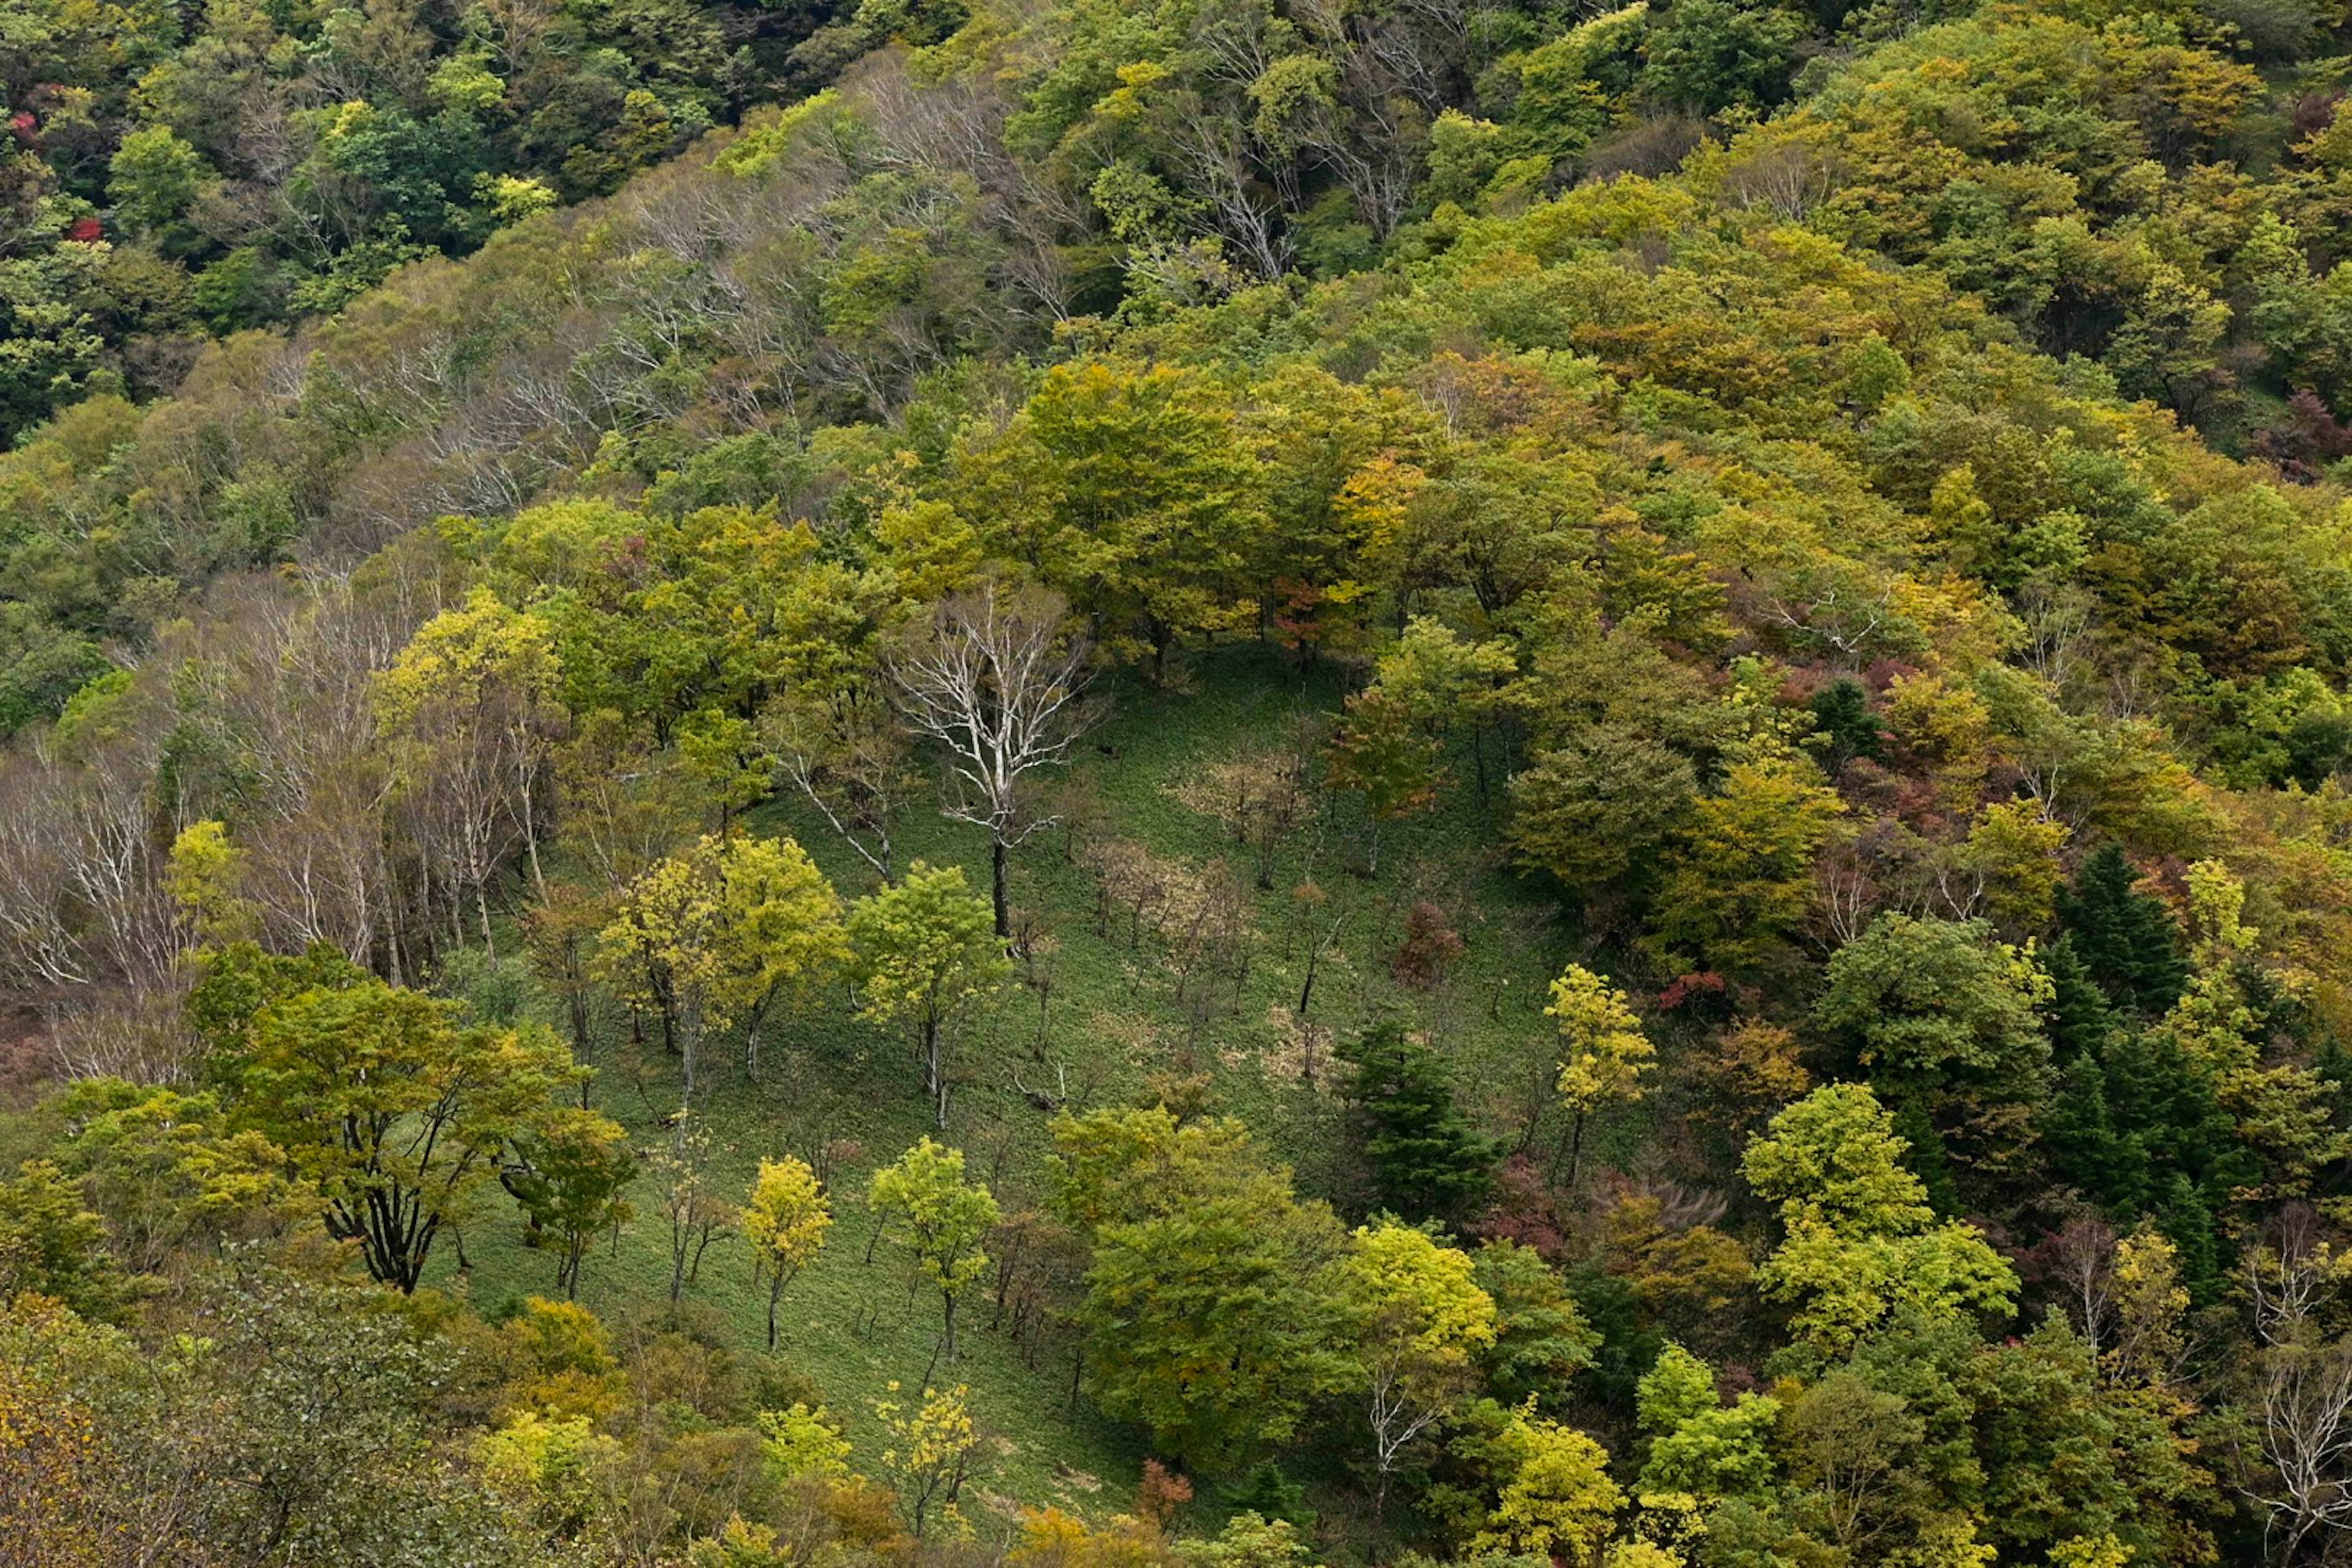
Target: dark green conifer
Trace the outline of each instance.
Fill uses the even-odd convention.
[[[2145,1151],[2137,1141],[2118,1135],[2106,1095],[2105,1073],[2095,1057],[2087,1053],[2071,1057],[2060,1069],[2058,1084],[2040,1125],[2053,1169],[2061,1179],[2107,1207],[2140,1213],[2149,1198]]]
[[[1850,677],[1842,678],[1814,695],[1810,704],[1816,726],[1815,752],[1832,773],[1852,758],[1859,757],[1875,761],[1884,758],[1884,743],[1880,721],[1871,710],[1867,692],[1860,682]]]
[[[2071,935],[2063,934],[2041,952],[2042,966],[2053,984],[2053,996],[2040,1008],[2055,1062],[2063,1063],[2080,1056],[2095,1056],[2102,1051],[2116,1026],[2114,1011],[2105,993],[2095,984],[2076,951]]]
[[[2176,921],[2161,902],[2135,889],[2136,873],[2119,847],[2110,842],[2088,859],[2072,887],[2059,892],[2057,910],[2080,960],[2093,980],[2118,1005],[2147,1016],[2159,1016],[2177,1001],[2187,983],[2188,972]]]
[[[2196,1306],[2209,1305],[2220,1298],[2222,1289],[2221,1246],[2216,1233],[2213,1209],[2204,1192],[2184,1175],[2174,1175],[2156,1220],[2159,1228],[2177,1249],[2180,1279]]]
[[[1371,1029],[1344,1056],[1356,1068],[1345,1092],[1354,1106],[1360,1147],[1370,1168],[1376,1205],[1408,1220],[1455,1220],[1473,1213],[1490,1193],[1496,1146],[1473,1128],[1456,1103],[1444,1063],[1433,1050],[1406,1037],[1401,1026],[1382,1024]]]

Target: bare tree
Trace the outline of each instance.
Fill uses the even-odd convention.
[[[1064,763],[1089,718],[1080,700],[1087,682],[1087,641],[1064,629],[1066,604],[1050,591],[991,583],[946,601],[892,652],[888,668],[897,705],[908,728],[942,744],[950,755],[952,789],[945,808],[950,818],[985,828],[991,836],[995,928],[1000,938],[1011,935],[1006,871],[1008,851],[1055,819],[1030,810],[1025,782],[1036,770]]]
[[[2332,1560],[2352,1531],[2352,1339],[2329,1332],[2325,1322],[2352,1271],[2322,1238],[2312,1212],[2294,1205],[2266,1227],[2263,1244],[2252,1249],[2242,1273],[2259,1347],[2250,1371],[2256,1452],[2240,1489],[2263,1514],[2272,1560],[2283,1564]]]
[[[907,737],[892,721],[886,681],[863,666],[826,681],[802,683],[772,702],[761,715],[761,734],[773,749],[780,771],[854,851],[887,881],[894,876],[890,820],[918,776],[908,763]]]
[[[2277,1563],[2324,1560],[2352,1526],[2352,1342],[2305,1336],[2267,1348],[2261,1356],[2257,1411],[2262,1466],[2246,1491],[2265,1517],[2265,1533]]]

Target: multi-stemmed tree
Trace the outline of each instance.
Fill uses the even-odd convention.
[[[946,599],[894,652],[889,665],[899,710],[908,727],[938,742],[946,751],[952,790],[945,808],[950,817],[986,829],[991,842],[992,905],[997,935],[1011,935],[1006,872],[1008,851],[1055,819],[1034,810],[1028,781],[1038,770],[1065,763],[1087,719],[1081,700],[1087,682],[1087,640],[1065,627],[1066,606],[1058,596],[1042,589],[1012,587],[989,580],[969,594]]]

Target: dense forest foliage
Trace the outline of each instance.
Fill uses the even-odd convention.
[[[166,5],[46,0],[0,12],[10,174],[0,237],[0,1563],[1290,1568],[1396,1562],[1664,1568],[2328,1563],[2352,1557],[2352,420],[2346,18],[2306,0],[1796,8],[1716,0],[1584,10],[1452,0],[871,0],[853,9],[620,0]]]

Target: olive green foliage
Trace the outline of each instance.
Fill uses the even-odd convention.
[[[1832,957],[1813,1021],[1845,1042],[1878,1092],[1890,1100],[1917,1107],[1950,1152],[1979,1169],[2016,1162],[2032,1135],[2032,1119],[2051,1090],[2050,1051],[2039,1015],[2055,993],[2030,951],[1997,942],[1985,921],[1923,921],[1885,913]]]
[[[876,1171],[868,1197],[881,1233],[905,1252],[918,1277],[939,1293],[943,1310],[942,1347],[951,1360],[956,1350],[956,1306],[986,1271],[989,1260],[982,1245],[1000,1217],[1000,1207],[987,1187],[966,1178],[963,1152],[940,1146],[925,1137],[894,1163]],[[761,1207],[761,1193],[754,1191],[757,1234],[775,1243],[773,1205],[786,1197],[783,1192],[771,1191],[768,1208]],[[804,1231],[809,1220],[796,1222]]]
[[[639,1169],[623,1128],[610,1119],[584,1109],[562,1108],[550,1111],[537,1126],[514,1136],[512,1159],[501,1174],[501,1181],[525,1212],[536,1240],[558,1255],[557,1286],[569,1297],[576,1295],[581,1268],[591,1246],[601,1234],[614,1231],[634,1215],[627,1194]]]
[[[1096,1394],[1107,1409],[1150,1427],[1156,1439],[1194,1463],[1228,1469],[1295,1435],[1314,1397],[1346,1387],[1353,1379],[1339,1303],[1346,1235],[1325,1206],[1296,1198],[1287,1172],[1269,1163],[1239,1126],[1226,1122],[1178,1122],[1163,1110],[1093,1113],[1055,1125],[1057,1207],[1089,1240],[1093,1254],[1080,1320],[1087,1333]]]
[[[330,1234],[358,1243],[368,1271],[377,1279],[414,1291],[443,1228],[462,1217],[473,1193],[496,1174],[496,1162],[508,1142],[544,1124],[551,1098],[574,1077],[568,1051],[542,1027],[509,1029],[460,1024],[450,1004],[371,980],[343,989],[310,989],[265,1006],[252,1020],[249,1045],[236,1064],[236,1120],[286,1151],[292,1166],[327,1206]]]
[[[948,1057],[955,1030],[971,1010],[999,989],[1013,972],[986,900],[970,893],[961,867],[931,868],[918,860],[900,881],[857,901],[849,913],[847,930],[861,1016],[878,1021],[911,1020],[916,1026],[918,1056],[939,1123],[945,1127],[950,1082]]]

